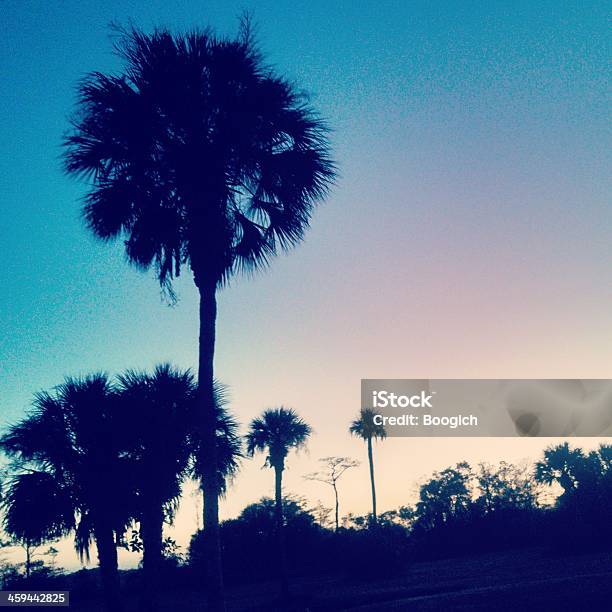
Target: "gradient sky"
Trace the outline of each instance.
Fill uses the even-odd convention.
[[[312,94],[312,100],[334,128],[333,145],[342,175],[331,197],[318,209],[304,244],[252,279],[238,278],[220,296],[216,372],[231,388],[233,410],[243,424],[267,406],[292,405],[316,430],[307,452],[289,459],[286,489],[331,506],[330,492],[323,485],[301,480],[322,455],[350,455],[365,462],[344,477],[344,511],[367,512],[369,503],[365,447],[347,434],[347,425],[359,409],[359,378],[432,378],[612,378],[612,294],[610,176],[609,16],[604,2],[304,2],[153,1],[129,2],[2,0],[0,6],[3,34],[0,38],[0,242],[2,246],[0,332],[0,424],[21,418],[34,391],[60,383],[64,375],[149,367],[164,359],[191,368],[197,356],[197,302],[188,276],[177,284],[180,301],[173,309],[164,304],[154,279],[126,266],[120,246],[102,245],[89,236],[80,220],[78,200],[84,187],[62,175],[58,147],[73,103],[76,81],[90,70],[113,70],[118,64],[110,49],[108,22],[186,28],[210,24],[225,33],[234,33],[241,10],[252,7],[262,46],[271,63]],[[549,440],[428,439],[390,439],[376,448],[380,509],[389,509],[412,500],[418,479],[457,460],[516,460],[537,455]],[[260,457],[247,463],[222,507],[223,516],[233,516],[246,504],[272,492],[273,479]],[[195,529],[194,501],[187,499],[176,523],[180,543]]]

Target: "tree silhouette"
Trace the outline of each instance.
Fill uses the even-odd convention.
[[[546,449],[542,460],[538,461],[535,466],[535,478],[537,482],[549,485],[556,483],[562,487],[564,493],[561,497],[562,500],[567,499],[578,483],[578,478],[585,461],[585,456],[582,450],[578,448],[574,449],[570,448],[569,443],[565,443]]]
[[[372,409],[367,408],[363,408],[360,413],[360,417],[352,422],[349,429],[350,433],[364,440],[367,444],[372,500],[372,521],[375,526],[378,520],[377,516],[376,499],[376,495],[372,441],[374,439],[382,439],[386,438],[386,431],[382,425],[378,425],[373,421],[376,414]]]
[[[306,479],[321,482],[329,485],[333,488],[335,499],[335,530],[338,531],[339,527],[339,504],[338,481],[345,472],[349,469],[360,465],[359,461],[346,457],[332,457],[319,458],[319,462],[323,464],[324,469],[318,472],[312,473],[303,477]]]
[[[417,520],[421,526],[430,529],[438,527],[452,519],[467,513],[471,503],[471,493],[470,482],[473,477],[470,465],[464,461],[453,467],[449,467],[439,472],[435,472],[429,480],[420,487],[419,494],[419,500],[416,505]]]
[[[72,527],[74,519],[73,509],[68,492],[60,487],[50,473],[37,471],[19,471],[8,479],[2,502],[4,531],[11,537],[13,542],[18,544],[25,550],[25,577],[30,578],[34,550],[45,542],[57,539],[68,533]]]
[[[147,610],[155,609],[163,555],[163,523],[173,516],[177,508],[183,481],[188,472],[191,449],[190,438],[193,428],[195,398],[197,387],[190,371],[179,371],[166,364],[157,366],[152,374],[130,370],[118,376],[118,388],[125,425],[130,431],[127,450],[136,493],[136,505],[133,516],[139,522],[143,548],[143,571],[144,575],[143,608]]]
[[[200,298],[200,323],[198,377],[204,455],[205,529],[209,530],[209,603],[213,609],[224,609],[220,558],[213,374],[217,290],[239,270],[253,270],[266,265],[279,249],[287,249],[302,239],[315,203],[324,197],[334,177],[334,166],[329,156],[326,126],[289,82],[275,74],[265,63],[255,43],[247,19],[236,39],[221,39],[208,30],[176,36],[161,28],[148,35],[136,29],[123,32],[115,47],[125,66],[120,74],[91,73],[79,85],[78,108],[72,122],[73,129],[65,141],[65,166],[67,173],[87,179],[90,185],[83,212],[88,226],[103,241],[123,237],[128,260],[144,270],[154,266],[160,285],[172,292],[171,282],[185,264],[190,267]]]
[[[518,466],[502,461],[499,465],[495,466],[485,463],[480,463],[474,477],[477,492],[480,493],[477,501],[483,512],[487,513],[506,508],[530,508],[534,506],[536,497],[531,470],[526,466]]]
[[[283,527],[282,477],[285,466],[286,457],[292,448],[300,448],[305,444],[311,433],[311,428],[298,416],[294,410],[281,407],[276,409],[269,409],[264,411],[261,417],[253,419],[246,437],[248,455],[253,456],[255,452],[268,452],[265,465],[274,469],[275,473],[275,509],[278,545],[279,549],[279,576],[282,596],[286,597],[288,593],[288,581],[286,563]]]
[[[119,594],[116,541],[121,537],[131,520],[130,511],[134,503],[129,459],[124,454],[126,432],[116,396],[106,376],[101,373],[79,379],[69,378],[52,393],[42,392],[35,396],[31,413],[7,432],[0,440],[0,446],[15,463],[16,476],[7,499],[7,516],[5,524],[13,534],[40,542],[73,531],[77,553],[88,558],[91,543],[95,541],[107,608],[114,611],[122,610]]]

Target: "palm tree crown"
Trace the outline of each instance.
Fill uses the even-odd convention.
[[[569,493],[576,485],[578,480],[578,476],[585,462],[585,456],[582,450],[578,448],[574,449],[570,448],[569,443],[565,443],[549,448],[545,450],[543,459],[537,462],[535,468],[535,477],[538,482],[544,483],[550,485],[557,481],[563,489],[565,493]]]
[[[252,420],[249,431],[246,438],[248,454],[252,456],[256,451],[263,452],[267,450],[266,464],[277,469],[283,470],[285,459],[290,449],[303,447],[311,433],[311,427],[301,419],[293,409],[281,407],[276,409],[265,410],[261,416]]]
[[[363,439],[363,440],[374,439],[383,439],[387,436],[386,431],[383,425],[378,425],[373,421],[376,414],[371,408],[363,408],[360,413],[360,417],[352,422],[349,428],[350,433]]]
[[[194,407],[197,388],[193,375],[189,370],[180,371],[167,364],[157,365],[152,374],[129,370],[118,376],[117,390],[121,399],[125,425],[132,433],[126,447],[138,493],[137,515],[151,506],[164,506],[166,513],[171,513],[180,495],[182,482],[187,473],[191,451],[190,438],[194,421]]]
[[[85,200],[84,215],[91,230],[103,240],[124,236],[128,260],[145,269],[154,263],[161,284],[168,286],[183,264],[189,264],[198,280],[220,284],[237,269],[259,267],[280,248],[288,248],[300,240],[308,224],[314,204],[325,195],[336,171],[329,155],[326,126],[289,82],[275,75],[264,63],[247,25],[236,40],[220,39],[207,30],[177,36],[162,28],[149,35],[136,30],[123,31],[115,48],[126,67],[117,75],[91,74],[80,83],[78,108],[72,122],[73,130],[65,139],[65,166],[68,173],[91,180],[91,187]]]
[[[68,534],[74,527],[74,508],[69,491],[48,472],[36,470],[28,471],[19,471],[10,477],[7,483],[2,501],[2,508],[4,512],[3,523],[4,530],[13,538],[23,543],[38,545],[44,542],[54,540]]]

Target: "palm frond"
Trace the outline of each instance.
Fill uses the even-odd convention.
[[[369,408],[363,408],[360,412],[360,417],[352,422],[349,428],[350,433],[365,440],[372,439],[383,439],[387,437],[386,431],[383,425],[376,424],[374,419],[377,414],[375,411]]]
[[[261,416],[252,420],[246,438],[247,453],[252,456],[257,452],[268,452],[266,463],[272,467],[283,467],[285,459],[291,449],[298,449],[305,445],[308,438],[312,432],[311,427],[290,408],[281,407],[265,410]]]
[[[325,198],[337,174],[330,150],[328,127],[298,90],[263,61],[252,27],[246,19],[235,39],[217,37],[210,29],[175,35],[162,28],[147,34],[134,28],[120,30],[115,49],[124,64],[118,74],[91,73],[81,81],[71,131],[64,140],[64,164],[67,173],[90,182],[82,208],[89,229],[102,240],[123,239],[128,260],[139,268],[154,267],[161,285],[170,291],[173,279],[187,263],[196,274],[222,284],[238,271],[250,272],[267,265],[276,252],[290,248],[302,239],[316,204]]]

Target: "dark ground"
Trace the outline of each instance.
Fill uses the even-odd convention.
[[[414,563],[402,575],[377,581],[353,583],[346,579],[338,578],[301,580],[294,584],[295,602],[292,607],[280,607],[275,600],[276,588],[273,584],[228,588],[228,612],[258,612],[278,610],[313,611],[351,610],[365,612],[388,610],[432,611],[511,611],[515,612],[582,611],[592,612],[612,610],[612,553],[585,554],[568,556],[554,556],[536,549],[501,553],[495,553],[466,558]],[[177,592],[161,596],[160,612],[203,609],[202,595]],[[74,604],[70,609],[82,612],[99,611],[101,607],[89,605],[85,607]],[[137,598],[127,597],[128,612],[137,610]]]

